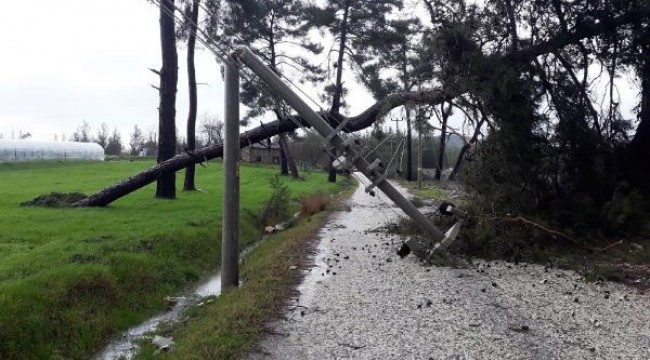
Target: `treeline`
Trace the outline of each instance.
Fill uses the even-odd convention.
[[[95,142],[104,148],[105,154],[115,156],[123,155],[138,156],[156,156],[158,147],[158,143],[157,139],[158,135],[156,130],[151,128],[145,133],[139,125],[134,125],[132,131],[129,133],[128,142],[123,142],[121,133],[116,126],[111,133],[109,127],[106,123],[102,123],[94,134],[92,127],[85,119],[73,132],[68,138],[64,132],[60,137],[55,133],[52,141]],[[223,123],[218,117],[208,114],[204,114],[197,130],[196,143],[199,147],[209,146],[223,141]],[[179,154],[187,150],[187,139],[182,136],[177,136],[175,145],[176,153]],[[21,136],[21,140],[32,136],[29,132],[27,136]]]

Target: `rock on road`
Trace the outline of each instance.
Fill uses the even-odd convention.
[[[300,294],[283,318],[269,325],[272,329],[248,359],[520,359],[650,359],[650,298],[629,287],[612,283],[585,283],[576,272],[545,268],[539,265],[476,261],[467,269],[421,266],[413,254],[402,260],[394,254],[403,239],[388,234],[367,231],[384,225],[402,212],[381,194],[375,198],[368,196],[360,186],[349,201],[351,211],[335,213],[319,235],[321,240],[313,268],[307,270],[303,284],[299,288]]]

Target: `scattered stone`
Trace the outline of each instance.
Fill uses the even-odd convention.
[[[163,337],[158,335],[157,335],[152,339],[152,344],[158,347],[158,349],[164,352],[165,352],[169,351],[174,343],[172,339],[172,338]]]
[[[518,327],[517,326],[513,326],[509,327],[509,329],[515,332],[522,333],[526,333],[530,331],[530,329],[528,325],[522,325]]]
[[[176,304],[184,298],[180,297],[176,297],[166,296],[164,299],[165,302],[168,307],[172,307],[176,305]]]

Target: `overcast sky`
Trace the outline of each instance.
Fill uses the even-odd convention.
[[[157,8],[145,0],[115,0],[107,1],[85,0],[32,0],[4,2],[0,18],[0,45],[2,49],[0,60],[0,134],[9,139],[12,133],[30,132],[36,140],[52,140],[56,134],[60,140],[63,132],[68,138],[84,119],[93,127],[93,135],[102,122],[106,122],[111,130],[116,127],[121,131],[124,144],[128,143],[128,136],[136,123],[146,132],[157,127],[158,92],[150,86],[158,84],[158,77],[147,68],[160,68],[159,15]],[[207,51],[199,51],[196,57],[198,82],[208,84],[199,86],[199,119],[205,112],[222,116],[223,89],[219,66]],[[182,135],[185,131],[187,108],[187,87],[185,59],[186,50],[182,44],[179,48],[179,88],[177,102],[177,127]],[[356,113],[372,103],[370,96],[357,86],[351,87],[349,81],[345,85],[352,88],[347,102],[351,105],[350,113]],[[633,116],[630,109],[637,104],[636,89],[627,80],[621,79],[619,84],[625,116]]]
[[[84,119],[92,125],[94,134],[101,122],[107,123],[111,129],[117,126],[126,141],[135,123],[145,130],[157,127],[158,92],[149,85],[158,83],[158,77],[147,68],[161,68],[158,14],[156,7],[144,0],[113,0],[109,1],[71,0],[31,0],[6,2],[0,15],[0,27],[2,54],[0,58],[0,131],[8,139],[13,131],[17,135],[20,130],[32,133],[36,139],[52,140],[55,133],[60,138],[64,131],[68,137]],[[199,114],[206,112],[221,114],[221,76],[214,58],[206,52],[198,52],[197,57],[197,80],[210,86],[199,86]],[[179,50],[179,88],[177,105],[178,129],[184,131],[187,108],[187,83],[185,73],[185,50],[182,46]]]

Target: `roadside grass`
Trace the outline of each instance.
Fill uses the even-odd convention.
[[[151,185],[115,202],[106,208],[58,209],[18,206],[23,202],[52,191],[91,193],[152,165],[152,160],[100,162],[56,162],[0,164],[0,287],[0,359],[87,359],[114,336],[164,309],[164,296],[178,293],[220,267],[220,229],[222,198],[221,162],[210,162],[205,170],[198,166],[196,184],[205,191],[182,192],[182,172],[178,172],[178,200],[154,200],[155,185]],[[279,173],[277,167],[241,165],[241,207],[255,211],[269,195],[268,179]],[[288,177],[282,179],[289,185],[297,210],[300,197],[319,191],[334,192],[340,189],[339,185],[327,183],[325,173],[302,174],[306,181],[293,181]],[[258,239],[260,233],[242,213],[240,228],[240,244],[242,248]]]
[[[211,303],[189,309],[187,313],[188,320],[180,323],[173,329],[161,329],[158,333],[173,337],[175,344],[171,352],[161,353],[148,341],[141,342],[141,350],[136,359],[141,360],[175,359],[179,360],[208,359],[216,360],[240,358],[252,350],[264,334],[268,323],[278,315],[288,306],[287,299],[301,279],[301,269],[307,264],[309,252],[315,244],[317,233],[326,221],[329,210],[304,217],[293,227],[285,231],[271,235],[266,239],[247,256],[241,267],[241,272],[245,282],[236,290],[223,294]],[[351,187],[339,196],[339,201],[351,196],[355,188]]]
[[[402,186],[408,190],[411,194],[421,198],[438,200],[442,201],[447,200],[447,194],[443,189],[439,188],[440,182],[427,180],[428,181],[422,181],[421,189],[417,189],[417,182],[409,182],[400,178],[397,182]]]
[[[326,213],[319,213],[299,222],[296,227],[269,237],[248,256],[241,269],[245,281],[239,289],[223,294],[212,303],[191,309],[188,313],[189,318],[175,329],[171,334],[176,344],[172,351],[164,354],[156,353],[154,346],[145,342],[142,350],[136,359],[232,359],[240,357],[250,351],[263,334],[265,322],[279,312],[287,296],[289,286],[297,281],[301,271],[288,269],[301,262],[306,255],[303,250],[322,224]]]

